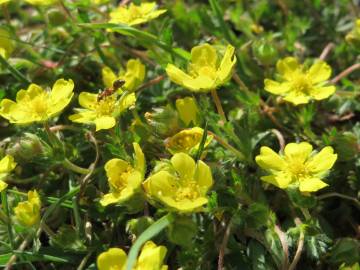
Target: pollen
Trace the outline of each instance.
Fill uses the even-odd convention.
[[[100,116],[112,115],[115,109],[116,101],[116,99],[114,95],[106,97],[105,98],[100,100],[96,105],[95,112],[96,110],[97,115]]]

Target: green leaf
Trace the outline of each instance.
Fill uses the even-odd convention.
[[[151,239],[159,233],[168,226],[174,221],[174,216],[172,213],[168,213],[168,214],[164,216],[158,220],[145,230],[138,238],[132,246],[129,252],[127,262],[126,268],[127,270],[131,270],[135,264],[141,247],[142,247],[144,243]]]
[[[349,265],[351,265],[355,263],[360,261],[360,243],[358,240],[350,238],[342,238],[336,242],[331,251],[331,255],[329,261],[333,264],[339,264],[344,262]]]

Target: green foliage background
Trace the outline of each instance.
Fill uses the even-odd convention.
[[[201,114],[201,128],[207,122],[209,130],[245,156],[241,157],[215,140],[208,148],[204,161],[211,166],[215,183],[209,195],[208,212],[177,218],[175,223],[154,238],[155,242],[169,248],[166,259],[169,269],[218,269],[219,251],[224,252],[224,269],[286,269],[293,260],[299,246],[299,242],[303,242],[297,269],[337,269],[342,265],[352,266],[360,260],[359,242],[360,128],[359,69],[337,82],[337,92],[329,99],[295,107],[280,100],[264,91],[264,78],[273,78],[275,61],[286,56],[295,56],[306,62],[316,59],[330,42],[334,46],[325,59],[333,69],[333,77],[359,61],[359,48],[345,42],[344,37],[352,28],[360,13],[358,1],[345,0],[333,1],[317,0],[293,1],[289,0],[267,1],[157,1],[161,7],[168,9],[167,13],[143,26],[114,34],[105,30],[106,26],[93,23],[106,23],[109,11],[115,7],[115,1],[102,6],[91,4],[89,0],[65,1],[61,4],[48,8],[31,6],[15,0],[0,12],[1,25],[11,32],[17,47],[7,62],[29,81],[50,87],[57,78],[74,79],[76,93],[87,91],[96,93],[102,88],[101,69],[105,65],[117,70],[130,58],[140,57],[147,67],[146,82],[165,74],[165,79],[138,91],[135,112],[124,113],[113,131],[94,132],[94,128],[71,123],[67,116],[78,106],[76,98],[52,124],[70,126],[57,134],[64,145],[63,150],[53,149],[41,125],[15,126],[2,119],[0,123],[1,151],[14,155],[18,168],[9,180],[8,201],[11,208],[24,198],[25,191],[36,188],[41,194],[46,222],[49,230],[31,238],[25,250],[19,253],[14,269],[96,269],[95,262],[98,254],[110,247],[116,246],[128,250],[133,242],[149,225],[162,216],[164,212],[148,205],[149,216],[118,206],[101,207],[98,203],[99,196],[108,190],[103,164],[110,159],[116,157],[128,159],[132,150],[132,142],[137,141],[142,147],[151,171],[157,159],[170,157],[164,146],[164,139],[180,130],[174,107],[175,100],[180,97],[193,96],[197,99]],[[317,150],[329,144],[334,147],[339,159],[327,179],[329,187],[311,196],[305,196],[293,191],[284,191],[259,181],[263,173],[253,161],[261,145],[266,145],[277,151],[281,135],[286,142],[309,141]],[[217,91],[229,121],[224,125],[219,125],[220,118],[209,94],[194,94],[170,82],[164,70],[169,62],[184,67],[191,47],[206,42],[214,44],[233,44],[238,60],[235,72],[243,81],[239,85],[234,79]],[[4,266],[17,248],[31,232],[13,223],[11,239],[5,222],[0,219],[0,265]],[[0,96],[14,99],[17,91],[28,86],[4,65],[0,70]],[[83,190],[78,192],[83,177],[64,168],[61,163],[64,157],[83,167],[87,167],[95,160],[96,152],[91,136],[95,136],[99,151],[99,162]],[[263,30],[255,34],[252,25],[262,26]],[[151,122],[144,116],[151,112]]]

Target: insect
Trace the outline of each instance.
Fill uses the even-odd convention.
[[[101,92],[98,94],[97,99],[98,102],[107,97],[112,95],[116,91],[122,87],[125,83],[125,80],[119,79],[120,80],[116,80],[113,82],[113,86],[105,89]]]

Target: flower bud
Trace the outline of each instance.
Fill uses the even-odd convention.
[[[252,45],[252,50],[253,54],[257,61],[258,61],[263,65],[270,65],[275,63],[278,57],[278,53],[276,48],[274,46],[269,40],[264,39],[260,39],[255,41]]]
[[[60,10],[56,9],[51,9],[47,12],[47,16],[49,21],[51,25],[55,26],[59,26],[65,24],[67,22],[67,18],[66,17]]]
[[[194,98],[190,97],[186,97],[182,99],[177,99],[175,104],[180,118],[183,123],[187,126],[191,124],[196,125],[198,124],[198,110],[197,106],[196,101]]]

